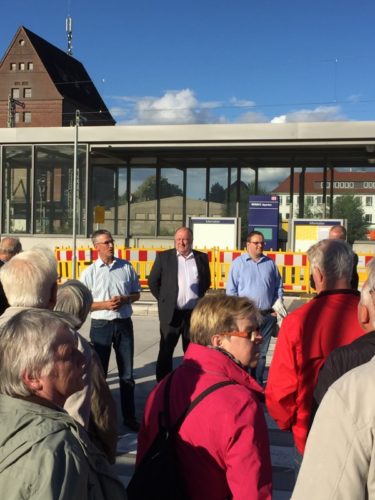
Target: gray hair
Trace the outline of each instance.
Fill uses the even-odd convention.
[[[349,244],[342,240],[328,239],[323,239],[308,249],[307,253],[312,271],[316,266],[320,270],[323,276],[325,277],[328,289],[334,287],[339,280],[344,279],[350,284],[353,268],[353,262],[354,254]]]
[[[46,248],[34,248],[34,249],[20,253],[14,257],[3,266],[0,271],[0,279],[6,296],[11,306],[26,307],[48,308],[49,306],[53,287],[56,286],[57,277],[57,263],[52,251]]]
[[[53,366],[56,344],[57,332],[63,328],[70,331],[69,325],[63,318],[59,317],[52,311],[40,309],[29,309],[20,312],[8,320],[0,330],[0,393],[12,396],[25,397],[32,395],[32,390],[22,381],[22,376],[26,373],[33,377],[50,375]]]
[[[77,280],[69,280],[58,287],[57,292],[56,303],[54,309],[56,311],[61,311],[69,314],[79,319],[79,327],[84,323],[91,308],[93,302],[93,298],[90,290],[81,282]]]
[[[371,300],[371,293],[375,291],[375,260],[374,258],[366,265],[368,275],[366,281],[362,287],[361,292],[361,296],[360,303],[363,305],[368,306]]]
[[[94,232],[91,237],[93,245],[95,245],[97,240],[98,236],[105,235],[112,238],[111,232],[105,229],[99,229]]]

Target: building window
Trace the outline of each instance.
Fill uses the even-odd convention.
[[[372,196],[366,196],[366,206],[372,206]]]
[[[319,194],[316,198],[316,203],[319,205],[321,205],[323,201],[323,197],[320,195]]]
[[[33,71],[34,67],[33,62],[29,62],[28,61],[27,66],[28,71]]]
[[[288,213],[287,214],[286,212],[285,217],[287,220],[290,218],[290,214]]]
[[[19,123],[20,119],[20,115],[19,112],[16,112],[15,115],[15,123]]]
[[[19,64],[19,70],[21,71],[25,71],[25,64],[26,63],[22,62],[20,63]]]
[[[30,88],[24,88],[24,98],[31,98],[32,96],[32,89]]]
[[[16,71],[17,67],[16,63],[10,63],[10,70],[12,71]]]
[[[307,196],[306,197],[306,203],[310,204],[312,205],[314,201],[314,200],[313,196],[309,195]]]
[[[17,99],[20,97],[20,89],[18,88],[12,88],[11,91],[11,97]]]
[[[289,205],[291,204],[291,197],[290,196],[286,196],[286,204]]]
[[[31,112],[24,112],[23,115],[23,119],[24,123],[31,123]]]
[[[371,223],[372,223],[372,214],[365,214],[365,218],[366,222]]]
[[[20,39],[19,42],[19,44],[20,46],[24,46],[25,44],[25,40],[24,39]]]

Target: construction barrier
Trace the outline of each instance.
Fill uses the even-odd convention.
[[[269,251],[264,253],[275,262],[282,277],[285,292],[302,293],[311,293],[310,282],[310,268],[306,253],[298,252],[280,252]],[[115,256],[130,261],[139,276],[140,284],[143,289],[148,288],[148,277],[158,252],[165,250],[165,248],[135,248],[115,247]],[[241,255],[246,250],[222,250],[218,248],[200,250],[207,253],[211,272],[211,289],[225,289],[230,266],[234,259]],[[56,247],[55,253],[58,264],[58,270],[60,281],[64,281],[72,277],[73,250],[69,247]],[[76,250],[76,276],[79,277],[83,270],[99,257],[94,248],[85,247]],[[367,278],[366,265],[375,255],[358,254],[359,261],[357,268],[359,279],[360,288]]]

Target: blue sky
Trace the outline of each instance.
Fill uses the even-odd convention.
[[[73,18],[73,56],[83,63],[105,101],[119,124],[162,123],[227,123],[344,120],[375,120],[375,71],[373,62],[375,43],[375,1],[303,0],[262,0],[192,0],[188,2],[165,0],[136,0],[2,0],[0,54],[3,55],[19,26],[23,25],[63,50],[67,48],[65,21],[68,14]]]

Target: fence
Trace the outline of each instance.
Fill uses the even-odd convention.
[[[277,252],[269,251],[264,253],[275,262],[283,279],[284,292],[311,293],[311,289],[309,280],[310,272],[309,263],[305,253],[297,252]],[[157,253],[166,249],[164,248],[135,248],[115,247],[115,256],[131,261],[138,275],[142,289],[148,288],[148,277]],[[233,260],[246,251],[243,250],[222,250],[218,248],[201,250],[207,253],[212,277],[211,288],[220,290],[225,288],[230,266]],[[58,263],[58,270],[61,282],[72,277],[72,262],[73,252],[71,248],[56,247],[55,252]],[[82,271],[98,258],[98,252],[92,248],[86,247],[76,250],[76,275],[79,276]],[[357,268],[359,276],[359,282],[360,288],[366,279],[367,275],[365,267],[375,255],[358,254],[359,260]]]

